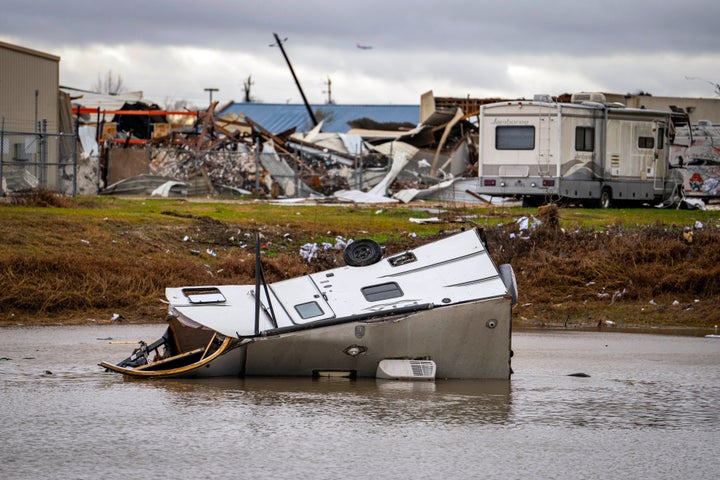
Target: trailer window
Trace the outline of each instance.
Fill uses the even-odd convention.
[[[575,150],[583,152],[590,152],[594,151],[594,143],[595,131],[594,127],[581,127],[576,127],[575,134]]]
[[[324,312],[318,303],[314,301],[311,301],[306,303],[300,304],[293,306],[302,319],[306,319],[314,317],[323,315]]]
[[[398,284],[394,282],[365,287],[360,290],[367,301],[371,302],[395,298],[403,296],[403,293]]]
[[[650,149],[654,148],[654,139],[655,138],[651,137],[640,136],[639,138],[638,136],[638,148],[645,149]]]
[[[496,142],[495,146],[497,150],[534,150],[535,136],[535,126],[496,126],[495,137]]]

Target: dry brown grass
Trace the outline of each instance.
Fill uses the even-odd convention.
[[[69,207],[72,203],[69,197],[43,188],[36,188],[12,193],[8,198],[8,203],[12,205],[17,205],[35,207]]]
[[[322,221],[313,220],[316,231],[308,232],[302,223],[244,222],[220,221],[208,216],[167,212],[153,223],[120,218],[103,219],[48,216],[34,210],[33,217],[16,214],[6,219],[7,228],[0,233],[0,323],[82,322],[91,317],[107,321],[114,312],[121,313],[128,322],[163,321],[167,306],[161,301],[167,286],[245,283],[254,282],[254,234],[261,234],[263,264],[267,280],[274,281],[342,265],[342,251],[325,250],[311,263],[303,261],[299,253],[301,239],[327,233]],[[683,228],[656,223],[631,230],[615,225],[603,231],[582,228],[562,230],[556,206],[538,211],[543,225],[528,232],[520,232],[515,222],[485,229],[491,255],[496,263],[511,263],[516,271],[520,297],[514,313],[517,325],[596,325],[610,320],[619,325],[662,325],[711,327],[720,322],[718,307],[720,300],[720,229],[712,226],[690,232]],[[388,255],[428,242],[433,237],[391,236],[388,229],[388,240],[382,243]],[[358,239],[358,225],[348,223],[347,230],[332,233]],[[460,229],[459,224],[450,223],[439,225],[435,237],[447,234],[442,229]]]
[[[713,326],[720,321],[717,308],[720,297],[720,231],[716,228],[693,231],[691,238],[684,229],[653,224],[633,231],[618,227],[601,232],[586,229],[567,232],[546,224],[522,239],[504,240],[513,228],[493,231],[492,242],[501,246],[495,257],[499,263],[511,263],[517,275],[520,295],[516,313],[520,323],[567,325],[595,325],[606,322],[623,325]]]

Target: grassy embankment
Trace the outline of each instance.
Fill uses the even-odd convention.
[[[233,202],[87,197],[73,200],[50,198],[47,206],[39,206],[38,197],[0,208],[0,324],[27,324],[108,322],[114,312],[122,314],[126,322],[162,321],[167,307],[161,302],[165,286],[254,282],[254,237],[260,233],[266,278],[273,281],[342,264],[342,250],[329,249],[308,263],[299,256],[300,246],[306,243],[335,243],[336,235],[348,239],[371,238],[383,245],[388,255],[418,245],[436,236],[475,224],[485,228],[492,257],[498,263],[512,263],[519,284],[519,301],[513,312],[516,326],[557,325],[573,328],[611,322],[619,326],[667,326],[712,328],[720,322],[720,219],[717,211],[662,210],[647,208],[611,210],[564,209],[546,212],[543,225],[528,232],[519,232],[516,220],[524,216],[543,216],[536,209],[486,208],[425,204],[418,208],[443,208],[442,213],[417,210],[409,206],[299,205],[276,205],[259,202]],[[419,224],[410,222],[410,218],[439,217],[440,223]]]

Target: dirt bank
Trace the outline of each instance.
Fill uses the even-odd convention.
[[[0,235],[0,324],[27,324],[109,322],[116,312],[126,322],[163,321],[167,307],[162,301],[165,286],[218,283],[250,283],[254,281],[254,237],[260,233],[266,277],[270,282],[342,264],[342,248],[324,248],[320,240],[318,255],[308,262],[298,253],[305,242],[337,237],[357,239],[368,232],[350,220],[331,231],[316,212],[312,222],[236,221],[218,220],[209,215],[165,211],[148,221],[116,213],[98,220],[98,214],[62,215],[38,207],[25,210],[0,211],[5,227]],[[648,326],[698,327],[710,330],[720,322],[720,231],[717,222],[691,230],[673,225],[653,224],[631,228],[616,226],[599,231],[591,228],[561,228],[557,209],[538,213],[543,223],[525,230],[515,221],[485,228],[490,254],[497,263],[512,263],[519,287],[519,301],[514,310],[515,325],[522,327],[547,325],[568,328]],[[399,231],[396,225],[388,224],[382,244],[387,254],[399,252],[459,229],[473,227],[454,220],[458,212],[442,212],[434,234],[415,235]]]

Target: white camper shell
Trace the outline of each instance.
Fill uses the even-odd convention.
[[[603,94],[574,94],[571,103],[556,103],[548,96],[537,96],[531,101],[508,101],[481,106],[480,125],[478,194],[522,197],[525,204],[539,204],[548,199],[564,199],[583,202],[608,208],[614,200],[655,202],[667,199],[675,192],[677,182],[669,169],[668,156],[668,133],[672,128],[673,112],[625,108],[619,104],[605,104]]]

